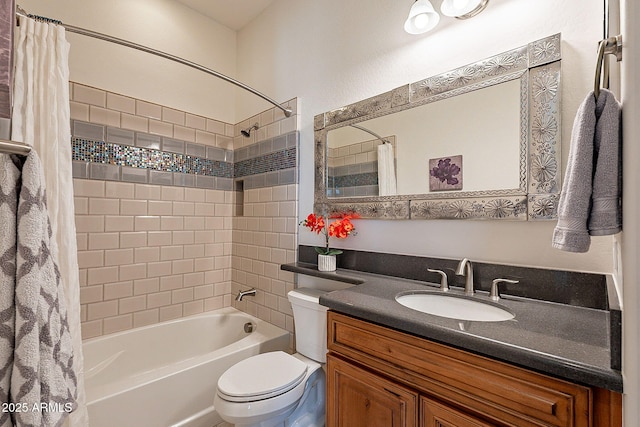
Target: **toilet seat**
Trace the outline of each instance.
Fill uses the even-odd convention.
[[[308,365],[302,361],[282,351],[276,351],[256,355],[243,360],[228,369],[218,380],[218,393],[222,399],[232,402],[248,402],[262,400],[283,394],[298,386],[304,379],[307,373]]]

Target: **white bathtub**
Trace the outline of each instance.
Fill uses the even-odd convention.
[[[217,381],[221,374],[232,365],[245,358],[263,352],[288,349],[289,344],[288,332],[230,307],[211,312],[87,340],[83,344],[87,401],[91,427],[212,427],[222,422],[213,405]],[[254,332],[244,333],[244,324],[248,322],[254,323]]]

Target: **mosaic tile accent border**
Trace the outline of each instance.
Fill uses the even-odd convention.
[[[268,186],[298,183],[297,162],[298,133],[294,132],[254,144],[234,151],[143,133],[74,120],[72,124],[72,154],[74,178],[84,178],[227,190],[232,190],[234,178],[243,181],[243,188],[258,188]]]
[[[178,172],[186,174],[191,174],[229,178],[233,178],[233,163],[220,161],[178,153],[130,146],[99,141],[88,140],[74,137],[72,141],[72,160],[93,163],[98,163],[169,172]]]
[[[242,181],[244,189],[260,188],[270,186],[294,184],[298,182],[298,153],[299,133],[294,131],[287,134],[269,139],[237,149],[234,153],[234,176],[236,181]]]

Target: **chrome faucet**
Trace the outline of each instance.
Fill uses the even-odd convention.
[[[255,296],[256,294],[256,290],[255,288],[251,288],[251,289],[244,291],[240,290],[238,294],[235,299],[237,301],[242,301],[242,300],[244,296]]]
[[[465,258],[460,261],[456,270],[455,274],[459,276],[466,276],[465,285],[465,295],[474,295],[474,288],[473,269],[471,261],[467,258]]]

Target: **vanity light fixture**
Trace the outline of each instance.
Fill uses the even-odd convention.
[[[429,0],[416,0],[410,10],[409,15],[404,25],[405,31],[410,34],[421,34],[430,31],[438,24],[440,17]],[[443,0],[441,6],[441,11],[443,15],[460,19],[467,19],[475,16],[481,12],[487,7],[489,0]]]
[[[405,31],[410,34],[421,34],[429,31],[437,25],[440,19],[439,14],[434,10],[433,6],[429,0],[416,0],[410,10],[409,15],[404,25]]]
[[[441,7],[441,11],[445,16],[454,17],[460,19],[467,19],[477,15],[487,7],[489,0],[443,0]]]

